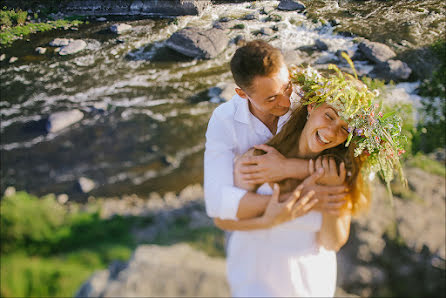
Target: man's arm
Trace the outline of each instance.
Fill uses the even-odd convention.
[[[204,157],[204,190],[207,213],[209,217],[231,220],[236,220],[239,218],[249,218],[256,217],[262,214],[270,197],[250,192],[234,186],[233,176],[235,152],[235,142],[233,129],[230,123],[225,119],[221,119],[215,111],[209,122],[206,134],[206,145]]]

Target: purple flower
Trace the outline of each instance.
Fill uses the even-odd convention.
[[[363,132],[363,129],[355,129],[355,132],[357,136],[362,136]]]
[[[353,130],[353,128],[352,127],[348,127],[348,131],[350,134]]]

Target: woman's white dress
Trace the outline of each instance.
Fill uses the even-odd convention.
[[[303,216],[270,229],[249,231],[237,231],[232,233],[228,243],[227,262],[228,279],[233,297],[332,297],[335,291],[336,277],[336,256],[334,251],[328,251],[317,245],[316,240],[316,234],[322,225],[322,215],[318,212],[312,211]],[[263,184],[256,193],[272,194],[272,188],[267,184]]]

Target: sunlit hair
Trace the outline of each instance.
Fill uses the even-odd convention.
[[[249,90],[252,85],[253,79],[257,76],[268,76],[279,71],[282,65],[284,65],[284,59],[281,51],[262,40],[254,40],[239,48],[236,51],[230,62],[231,71],[235,82],[239,87],[245,90]]]
[[[351,174],[346,177],[345,185],[349,187],[349,198],[352,204],[352,214],[357,214],[358,212],[367,208],[370,201],[370,191],[369,186],[362,177],[361,168],[365,159],[363,155],[354,157],[355,144],[351,143],[348,147],[345,147],[345,142],[335,147],[320,152],[318,156],[330,156],[336,159],[338,166],[343,160],[347,171]],[[267,142],[267,145],[272,146],[287,158],[294,158],[298,157],[299,140],[304,127],[307,121],[307,114],[308,116],[307,106],[301,105],[292,114],[289,120],[284,126],[280,132],[274,136],[271,140]],[[301,181],[294,179],[287,179],[280,182],[281,193],[292,191]],[[253,155],[260,155],[264,152],[260,150],[255,150]]]

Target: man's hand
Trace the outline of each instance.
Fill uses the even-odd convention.
[[[268,182],[276,182],[288,178],[283,168],[283,165],[286,159],[281,153],[274,148],[267,145],[263,144],[254,146],[255,149],[264,150],[266,154],[258,156],[244,156],[239,159],[235,167],[234,171],[239,174],[243,184],[262,184]]]

